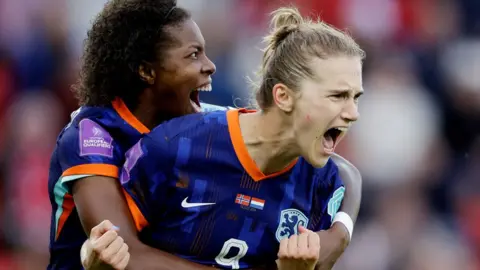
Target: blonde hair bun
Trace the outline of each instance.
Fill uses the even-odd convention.
[[[270,25],[272,30],[270,34],[264,39],[269,45],[272,49],[277,48],[286,37],[292,33],[298,30],[301,25],[305,22],[298,9],[293,7],[283,7],[273,11],[270,15],[272,16]]]

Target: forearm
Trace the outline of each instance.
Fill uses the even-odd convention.
[[[100,177],[90,177],[82,180],[74,185],[73,194],[79,215],[86,233],[90,235],[90,230],[104,220],[110,220],[114,225],[119,227],[118,235],[122,237],[129,247],[130,258],[128,268],[134,270],[153,269],[157,270],[202,269],[201,265],[188,262],[188,261],[167,253],[153,248],[143,244],[138,238],[137,232],[120,186],[117,179]],[[103,269],[106,265],[98,265],[98,268],[92,269]]]
[[[333,224],[329,230],[317,232],[320,236],[321,242],[322,247],[320,253],[320,258],[316,266],[316,270],[331,270],[338,259],[343,253],[349,244],[350,242],[350,237],[349,233],[344,225],[337,222]]]

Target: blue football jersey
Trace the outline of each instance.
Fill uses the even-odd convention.
[[[142,224],[140,237],[146,244],[171,253],[194,262],[217,267],[236,269],[257,267],[276,261],[280,240],[297,233],[300,225],[315,231],[328,229],[343,199],[344,189],[337,167],[331,159],[323,168],[316,169],[300,157],[283,171],[268,175],[261,172],[249,155],[240,133],[239,113],[249,113],[245,110],[231,110],[226,112],[215,112],[196,114],[174,119],[159,126],[145,136],[127,152],[120,179],[126,193],[129,206],[137,224]]]
[[[73,113],[71,122],[63,129],[57,139],[57,143],[51,158],[48,187],[52,210],[50,240],[50,262],[47,269],[82,269],[79,254],[81,246],[87,237],[83,229],[75,207],[71,191],[71,184],[75,180],[88,176],[97,175],[118,178],[119,171],[125,160],[125,152],[140,139],[142,134],[150,131],[134,117],[121,100],[117,99],[109,107],[82,107]]]
[[[137,142],[143,134],[149,131],[129,110],[122,100],[116,99],[111,106],[103,107],[83,107],[72,113],[71,122],[63,129],[58,137],[55,149],[51,158],[48,187],[52,210],[50,240],[50,262],[47,269],[81,269],[79,253],[82,244],[87,238],[81,225],[74,203],[71,191],[71,183],[76,180],[88,176],[97,175],[118,178],[120,169],[125,161],[125,152]],[[205,111],[226,110],[226,107],[201,103]]]

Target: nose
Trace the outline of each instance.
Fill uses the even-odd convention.
[[[360,116],[358,109],[358,105],[355,101],[351,100],[352,101],[347,102],[341,114],[341,116],[345,121],[350,122],[354,122],[358,120]]]
[[[209,75],[213,75],[215,73],[216,69],[216,67],[214,63],[207,57],[205,57],[205,61],[202,68],[202,72],[207,74]]]

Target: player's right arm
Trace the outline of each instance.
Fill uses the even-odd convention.
[[[97,199],[97,203],[102,204],[108,203],[100,207],[93,202],[87,200],[92,199],[88,194],[88,189],[83,192],[85,199],[84,203],[98,209],[92,209],[94,213],[85,213],[93,218],[90,218],[100,223],[103,219],[107,219],[116,226],[120,228],[118,234],[128,243],[130,260],[129,259],[128,269],[154,269],[158,270],[177,269],[197,269],[208,268],[198,264],[192,263],[186,260],[157,249],[145,245],[138,240],[137,232],[148,226],[149,214],[149,210],[155,202],[152,198],[153,195],[157,196],[161,189],[148,191],[143,191],[138,189],[139,183],[142,187],[149,181],[164,181],[158,177],[163,167],[168,166],[164,161],[161,149],[147,136],[129,150],[126,154],[126,161],[121,171],[120,182],[116,178],[114,185],[109,186],[105,185],[100,188],[109,188],[117,193],[108,194],[109,198]],[[103,269],[101,267],[90,269]],[[119,182],[124,183],[122,187]]]
[[[72,123],[67,126],[58,142],[57,149],[57,161],[62,173],[55,187],[55,193],[65,193],[62,197],[68,196],[73,199],[76,210],[85,232],[88,236],[93,227],[105,219],[109,219],[123,227],[122,237],[136,239],[135,229],[118,182],[119,167],[122,163],[123,153],[112,136],[100,125],[95,121],[86,118],[81,120],[76,124],[76,112],[72,116]],[[71,218],[72,209],[65,209],[56,223],[56,233],[57,237],[64,233],[62,230],[66,220]],[[128,234],[129,228],[132,233]]]
[[[119,168],[123,165],[124,153],[120,150],[112,136],[99,125],[88,119],[83,119],[78,126],[71,125],[66,129],[58,146],[58,159],[63,172],[58,184],[62,186],[63,190],[72,196],[85,233],[89,235],[93,228],[104,220],[108,220],[121,229],[117,232],[128,245],[130,256],[129,269],[199,269],[199,266],[177,257],[145,245],[138,239],[137,230],[124,196],[122,188],[118,180],[119,174]],[[88,141],[91,135],[96,138],[96,142]],[[61,233],[61,226],[57,226],[58,234]],[[58,223],[62,224],[62,217]],[[100,147],[91,146],[96,145]]]

